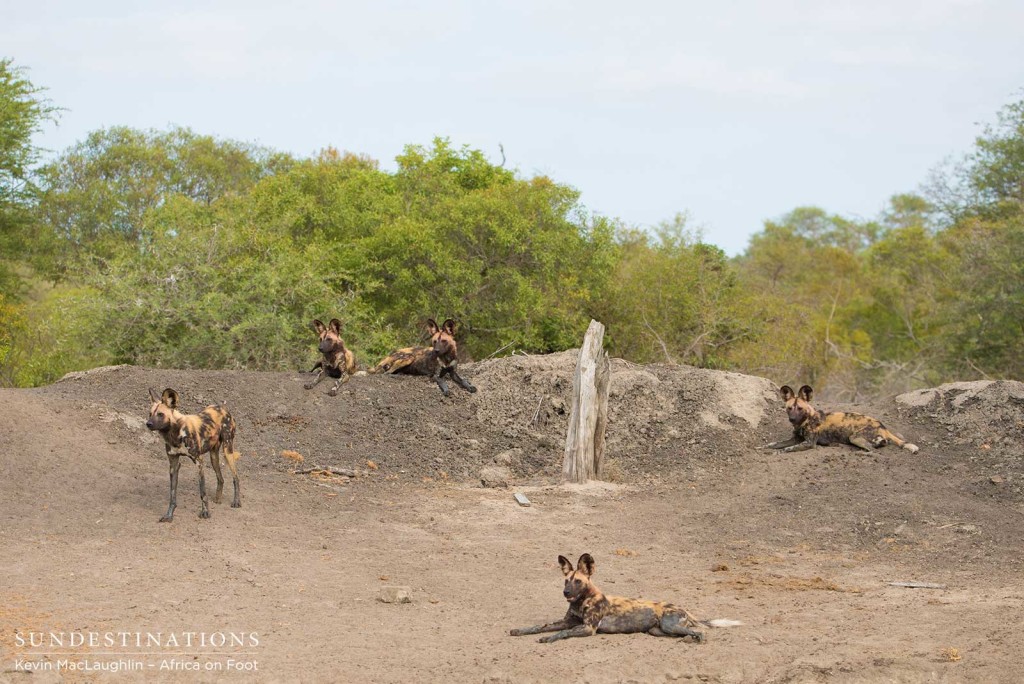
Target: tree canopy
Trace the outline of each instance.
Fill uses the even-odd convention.
[[[426,318],[453,317],[459,322],[460,347],[473,359],[517,350],[546,353],[577,346],[591,316],[607,324],[610,352],[637,362],[682,363],[761,374],[782,382],[808,382],[834,395],[852,399],[967,377],[1022,377],[1024,278],[1024,101],[1006,105],[961,162],[934,176],[926,194],[897,193],[877,218],[855,220],[809,205],[768,221],[735,259],[707,242],[682,213],[649,230],[589,213],[574,187],[546,176],[526,177],[446,138],[404,148],[391,171],[365,156],[327,148],[306,159],[177,127],[162,132],[113,127],[94,132],[41,167],[30,137],[56,111],[8,60],[0,68],[0,106],[0,207],[9,282],[0,299],[0,383],[32,386],[89,365],[120,362],[170,367],[301,369],[315,356],[308,325],[313,318],[340,317],[344,338],[366,365],[394,347],[419,342]]]

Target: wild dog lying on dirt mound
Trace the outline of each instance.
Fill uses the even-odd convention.
[[[794,436],[790,439],[769,444],[765,448],[780,449],[786,452],[792,452],[813,449],[818,445],[828,445],[840,443],[850,444],[867,451],[883,447],[890,442],[913,453],[917,453],[920,449],[887,429],[876,419],[856,413],[836,412],[819,412],[809,403],[814,389],[807,385],[802,386],[796,395],[788,385],[780,388],[780,393],[785,402],[785,408],[789,420],[794,430]]]
[[[449,396],[449,389],[445,379],[446,374],[457,384],[471,393],[475,393],[478,389],[457,373],[457,345],[454,338],[455,324],[452,319],[446,319],[440,328],[433,318],[427,321],[427,329],[431,337],[431,347],[410,347],[397,350],[380,361],[369,373],[373,374],[382,373],[420,375],[428,376],[436,382],[445,396]]]
[[[538,640],[545,643],[567,638],[591,636],[596,633],[633,633],[644,632],[656,636],[692,637],[696,642],[704,642],[704,633],[695,630],[701,625],[712,627],[729,627],[743,624],[733,620],[698,620],[686,610],[668,603],[606,596],[590,581],[594,570],[594,558],[586,552],[578,560],[575,571],[569,559],[558,555],[558,561],[565,576],[563,595],[569,603],[569,609],[564,618],[557,622],[509,631],[512,636],[530,635],[545,632],[557,632]]]
[[[235,421],[224,407],[215,405],[208,406],[198,414],[184,415],[177,410],[178,394],[168,387],[159,397],[152,388],[148,391],[153,402],[146,427],[157,432],[163,437],[170,468],[170,500],[168,510],[159,522],[171,522],[176,505],[176,493],[181,455],[189,456],[198,466],[200,495],[202,507],[199,518],[210,518],[206,492],[202,455],[208,452],[217,480],[217,489],[214,501],[220,504],[224,480],[221,470],[219,458],[220,448],[224,448],[225,459],[233,477],[234,496],[231,508],[241,507],[239,481],[236,463],[241,455],[232,448],[235,431]]]
[[[356,364],[353,352],[346,347],[340,335],[341,322],[335,317],[326,327],[318,318],[312,322],[312,327],[319,337],[318,349],[323,356],[322,360],[317,363],[310,372],[317,372],[316,377],[310,382],[304,385],[305,389],[311,389],[321,381],[325,375],[335,379],[335,384],[328,393],[331,396],[336,396],[340,386],[348,381],[356,371]]]

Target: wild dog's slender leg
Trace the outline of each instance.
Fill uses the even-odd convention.
[[[768,444],[762,448],[769,449],[783,449],[787,447],[795,445],[800,443],[800,438],[796,437],[792,437],[792,438]]]
[[[216,476],[217,482],[217,489],[214,498],[215,503],[221,503],[224,480],[222,473],[220,461],[220,446],[210,451],[210,460]]]
[[[858,447],[866,451],[873,451],[873,446],[864,436],[858,435],[849,437],[849,442],[853,445]]]
[[[660,637],[667,637],[674,636],[663,631],[657,627],[652,627],[647,633],[650,635]]]
[[[817,439],[812,436],[812,438],[804,441],[794,446],[789,446],[782,449],[785,452],[797,452],[799,451],[815,449],[817,445]]]
[[[457,370],[452,366],[449,373],[451,377],[457,384],[471,393],[476,393],[478,389],[458,374]]]
[[[208,505],[208,498],[205,486],[205,480],[203,460],[201,456],[196,461],[198,467],[199,477],[199,488],[202,506],[199,517],[205,519],[210,517]]]
[[[510,630],[510,636],[516,636],[531,635],[540,633],[560,631],[578,625],[578,620],[573,620],[566,618],[556,622]]]
[[[595,626],[585,624],[581,624],[569,629],[566,629],[545,637],[540,638],[538,641],[542,643],[549,643],[566,638],[581,637],[588,637],[593,635],[597,632]]]
[[[691,628],[697,625],[688,613],[683,615],[672,613],[663,615],[657,628],[669,635],[682,637],[689,636],[699,643],[704,642],[704,634]]]
[[[305,384],[304,388],[308,390],[314,387],[323,379],[324,375],[323,363],[319,361],[310,372],[316,372],[317,374],[315,378],[311,381]]]
[[[884,429],[880,437],[890,443],[916,454],[920,449],[917,445],[907,442],[901,437],[887,429]]]
[[[180,466],[180,454],[171,454],[168,448],[168,453],[170,481],[170,495],[169,506],[167,512],[158,522],[171,522],[173,519],[173,514],[176,507],[176,492],[178,480],[178,474]]]
[[[232,474],[233,478],[234,497],[231,505],[232,509],[241,507],[240,494],[240,485],[236,463],[241,455],[233,450],[233,438],[228,437],[223,440],[224,453],[225,461]]]
[[[437,383],[445,397],[449,396],[449,389],[447,384],[444,379],[444,370],[447,370],[442,368],[441,372],[436,372],[432,375],[432,379]]]

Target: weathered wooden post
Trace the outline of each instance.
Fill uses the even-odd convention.
[[[605,434],[610,377],[610,361],[602,346],[605,326],[592,319],[586,333],[575,371],[571,409],[567,434],[563,467],[563,477],[567,482],[583,483],[592,478],[600,478],[605,444]]]

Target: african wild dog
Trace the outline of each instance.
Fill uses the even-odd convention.
[[[214,405],[208,406],[197,414],[186,415],[177,411],[178,395],[173,389],[167,388],[160,396],[152,388],[148,391],[153,402],[146,425],[151,430],[158,431],[163,438],[170,469],[170,500],[168,510],[159,522],[171,522],[176,505],[176,493],[181,455],[189,456],[199,467],[199,487],[202,505],[200,518],[210,518],[205,483],[202,455],[208,452],[217,480],[217,488],[214,501],[220,504],[224,480],[220,467],[219,454],[223,446],[225,459],[233,477],[234,496],[231,508],[241,507],[239,481],[236,463],[241,455],[232,448],[235,435],[235,422],[225,407]]]
[[[645,632],[654,636],[692,637],[697,642],[704,642],[704,633],[695,630],[701,625],[712,627],[729,627],[743,624],[733,620],[698,620],[683,608],[667,603],[609,596],[605,596],[590,580],[594,570],[594,558],[585,552],[579,559],[575,569],[567,558],[558,555],[558,560],[565,578],[563,594],[570,606],[563,620],[547,624],[510,630],[512,636],[530,635],[545,632],[557,632],[552,635],[540,638],[540,642],[551,642],[566,638],[591,636],[597,633],[634,633]]]
[[[312,327],[319,337],[318,351],[324,356],[309,372],[317,372],[316,377],[310,382],[304,385],[305,389],[311,389],[321,381],[325,375],[335,379],[335,384],[328,393],[331,396],[336,396],[340,386],[348,381],[356,371],[356,364],[353,352],[346,347],[340,335],[341,322],[336,317],[326,326],[318,319],[313,321]]]
[[[796,395],[788,385],[780,388],[780,393],[785,403],[785,410],[794,431],[793,438],[769,444],[765,447],[791,452],[813,449],[818,445],[850,444],[866,451],[883,447],[890,442],[913,453],[917,453],[919,448],[887,429],[876,419],[856,413],[836,412],[820,412],[809,404],[814,390],[808,385],[802,386]]]
[[[410,347],[397,350],[380,361],[369,373],[373,374],[382,373],[420,375],[428,376],[436,382],[445,396],[449,396],[449,389],[444,376],[449,375],[454,382],[471,393],[475,393],[478,389],[457,373],[457,344],[454,338],[455,324],[452,319],[446,319],[440,328],[433,318],[427,321],[427,329],[431,337],[431,347]]]

